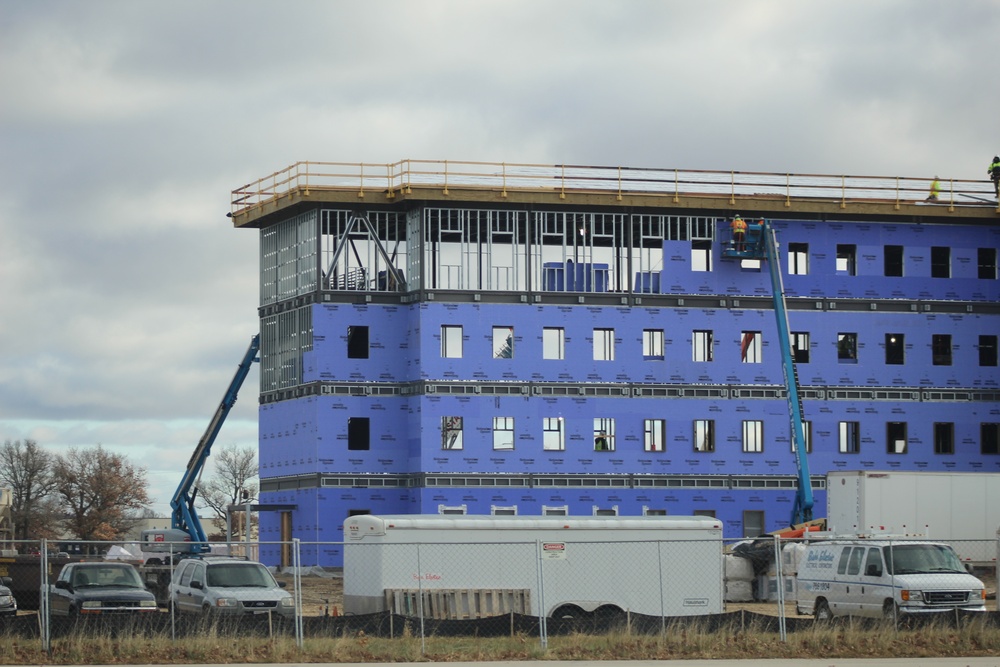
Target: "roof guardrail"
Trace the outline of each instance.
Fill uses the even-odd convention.
[[[898,205],[926,201],[933,178],[921,177],[801,174],[742,171],[719,171],[571,165],[543,165],[519,163],[408,159],[388,164],[329,162],[297,162],[284,169],[242,186],[232,191],[232,215],[243,213],[295,191],[332,190],[355,192],[360,200],[369,192],[384,192],[388,198],[410,193],[413,187],[438,188],[447,196],[449,187],[498,192],[504,198],[510,191],[531,192],[558,192],[561,199],[569,192],[603,192],[615,195],[619,201],[625,194],[665,196],[677,204],[682,196],[727,198],[732,205],[738,197],[782,200],[790,207],[792,200],[813,199],[836,202],[844,209],[850,202],[880,202]],[[987,180],[938,179],[942,186],[937,205],[978,205],[994,203],[992,186]]]

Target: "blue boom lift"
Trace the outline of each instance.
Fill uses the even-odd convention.
[[[232,379],[221,402],[189,461],[184,475],[171,500],[171,528],[167,530],[144,530],[141,537],[144,551],[155,552],[171,551],[175,554],[205,553],[210,550],[207,536],[197,515],[195,504],[197,493],[197,484],[209,456],[213,445],[230,411],[236,402],[239,391],[253,363],[258,360],[260,340],[259,334],[255,334]]]
[[[789,408],[790,429],[797,471],[797,489],[790,524],[796,526],[813,520],[812,512],[814,502],[806,450],[803,422],[803,410],[799,390],[798,378],[793,356],[777,242],[774,230],[768,221],[763,219],[756,222],[747,222],[745,238],[742,242],[733,239],[723,247],[722,254],[723,259],[746,260],[757,260],[767,263],[771,281],[772,295]]]

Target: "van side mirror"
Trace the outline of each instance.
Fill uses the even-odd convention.
[[[882,569],[880,565],[875,563],[871,563],[873,564],[869,564],[865,572],[866,576],[875,577],[882,577]]]

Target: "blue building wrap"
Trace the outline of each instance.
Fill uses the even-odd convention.
[[[758,263],[723,260],[729,218],[720,214],[703,238],[663,238],[653,254],[661,260],[641,269],[597,252],[585,261],[537,255],[538,283],[514,290],[433,289],[431,242],[408,239],[410,285],[393,298],[336,288],[332,278],[315,290],[262,307],[263,355],[276,359],[285,340],[266,332],[294,313],[298,325],[294,350],[282,357],[296,379],[276,388],[262,386],[259,427],[261,503],[291,506],[290,533],[303,541],[303,564],[341,565],[342,522],[350,513],[592,514],[711,514],[722,520],[727,539],[785,528],[794,499],[796,469],[767,269]],[[828,216],[772,219],[781,248],[781,266],[803,406],[817,517],[825,512],[825,473],[837,470],[936,470],[1000,472],[996,435],[1000,417],[996,346],[1000,325],[996,256],[1000,235],[997,225],[963,221],[935,224],[877,216],[841,220]],[[287,538],[278,513],[260,514],[260,538],[265,543]],[[276,218],[269,226],[313,224],[301,214]],[[278,563],[280,548],[264,545],[263,560]],[[405,222],[415,230],[420,207]]]

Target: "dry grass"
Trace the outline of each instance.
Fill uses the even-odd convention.
[[[994,656],[1000,654],[1000,629],[974,622],[957,629],[944,624],[912,630],[896,629],[889,625],[865,629],[850,623],[821,625],[809,630],[789,633],[784,643],[777,634],[752,627],[710,630],[694,625],[670,627],[663,634],[638,636],[619,631],[604,635],[551,636],[545,649],[537,636],[520,635],[501,638],[429,637],[423,642],[416,635],[393,639],[369,637],[360,632],[351,636],[307,639],[300,651],[292,637],[258,638],[208,635],[174,641],[162,637],[73,635],[52,641],[52,654],[42,653],[38,640],[0,636],[0,665],[90,664],[273,663],[545,660],[749,659],[754,658],[845,658]]]

